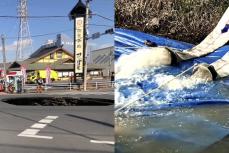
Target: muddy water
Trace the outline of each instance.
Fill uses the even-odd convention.
[[[196,107],[188,108],[181,108],[162,110],[155,111],[149,116],[145,115],[137,116],[130,113],[128,115],[122,115],[116,116],[115,121],[115,125],[116,145],[115,149],[117,153],[196,153],[203,152],[213,144],[219,141],[224,137],[229,134],[229,105],[225,104],[205,105]],[[213,148],[222,150],[229,149],[229,145],[217,146],[217,145]],[[211,153],[216,151],[210,149],[206,152]],[[145,112],[144,114],[150,114]]]

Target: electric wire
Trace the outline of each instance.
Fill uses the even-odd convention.
[[[56,15],[42,16],[22,16],[8,15],[0,15],[0,18],[11,18],[15,19],[22,18],[37,19],[41,19],[54,18],[68,18],[71,16]],[[89,14],[92,15],[97,16],[106,20],[114,22],[114,20],[104,16],[97,13],[93,13],[95,14]]]
[[[72,29],[70,30],[71,29],[67,30],[65,30],[56,32],[41,34],[33,35],[29,36],[32,38],[36,37],[40,37],[45,36],[52,35],[64,32],[73,31]],[[16,39],[19,37],[6,37],[6,39]],[[27,37],[20,37],[23,38],[29,38]]]
[[[47,33],[34,35],[29,36],[32,38],[37,37],[41,37],[50,35],[54,35],[60,33],[73,31],[73,29],[66,29],[68,30],[64,30],[56,32]],[[110,25],[105,25],[95,24],[87,24],[91,26],[95,26],[110,27],[114,27]],[[17,39],[18,37],[8,36],[10,37],[6,37],[6,39]],[[29,38],[27,37],[19,37],[21,38]]]

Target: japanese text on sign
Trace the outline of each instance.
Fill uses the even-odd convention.
[[[76,29],[75,34],[75,73],[83,73],[84,50],[84,17],[80,17],[75,19],[75,27],[76,25],[75,31]]]

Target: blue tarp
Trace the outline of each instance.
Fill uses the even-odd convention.
[[[170,39],[162,37],[151,35],[144,33],[136,31],[116,28],[115,31],[115,59],[117,59],[123,54],[128,54],[134,51],[139,48],[144,46],[144,42],[145,40],[149,40],[153,42],[155,42],[160,46],[164,46],[175,49],[180,50],[184,50],[192,48],[195,45],[187,43]],[[229,45],[221,47],[214,52],[206,56],[201,58],[195,59],[195,62],[200,62],[211,63],[219,59],[220,58],[229,51]]]
[[[218,91],[223,88],[228,91],[228,79],[226,78],[225,80],[215,81],[217,82],[198,85],[196,88],[190,89],[184,89],[180,91],[161,91],[157,93],[151,94],[147,97],[144,98],[144,100],[149,105],[143,109],[158,109],[166,107],[187,106],[199,105],[216,103],[219,104],[225,103],[229,103],[229,96],[219,93]],[[221,47],[214,52],[204,57],[196,59],[181,63],[179,67],[164,67],[159,70],[154,72],[148,80],[143,80],[139,81],[134,84],[130,85],[130,83],[125,84],[123,80],[117,80],[117,84],[119,84],[119,87],[116,92],[120,92],[120,96],[117,100],[123,99],[127,101],[127,102],[131,100],[131,96],[136,95],[137,91],[146,93],[151,90],[152,90],[158,86],[154,81],[155,80],[154,76],[159,73],[163,73],[175,75],[179,74],[181,72],[188,67],[192,66],[195,63],[200,63],[204,62],[209,64],[219,59],[229,51],[229,45]],[[153,42],[156,42],[159,46],[163,46],[182,51],[191,48],[195,45],[187,43],[166,38],[158,36],[151,35],[144,33],[136,31],[123,29],[115,29],[115,58],[117,62],[118,58],[124,54],[129,54],[144,46],[144,41],[149,40]],[[160,105],[154,105],[154,100],[161,100],[167,102]],[[165,96],[170,93],[170,100]]]

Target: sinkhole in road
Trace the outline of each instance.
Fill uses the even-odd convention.
[[[89,98],[81,98],[63,97],[21,97],[17,98],[10,98],[2,99],[1,101],[9,104],[16,105],[20,105],[37,106],[103,106],[112,105],[114,104],[114,100],[105,99]]]

